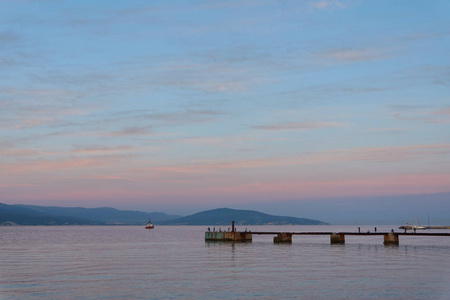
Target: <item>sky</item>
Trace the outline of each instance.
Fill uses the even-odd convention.
[[[185,214],[209,208],[232,207],[260,208],[265,212],[310,217],[346,204],[347,210],[367,204],[368,214],[377,202],[379,212],[390,201],[410,198],[421,204],[419,214],[428,207],[432,214],[450,215],[450,36],[450,1],[264,1],[114,1],[108,0],[48,1],[0,0],[0,203],[94,207],[108,206],[117,208]],[[302,215],[314,207],[310,215]]]

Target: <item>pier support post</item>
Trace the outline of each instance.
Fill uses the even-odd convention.
[[[274,243],[292,243],[292,234],[290,233],[281,233],[274,237]]]
[[[330,236],[330,240],[331,244],[345,244],[345,235],[340,233],[332,233]]]
[[[384,245],[399,245],[399,239],[398,234],[393,233],[389,233],[384,235]]]

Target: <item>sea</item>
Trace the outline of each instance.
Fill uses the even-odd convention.
[[[293,236],[292,244],[273,244],[273,236],[254,236],[251,243],[204,242],[206,226],[157,226],[152,230],[147,230],[142,226],[16,226],[12,227],[0,227],[0,299],[275,299],[450,299],[450,237],[399,236],[400,244],[396,246],[383,246],[383,236],[346,236],[346,245],[330,245],[330,236]],[[237,230],[302,232],[306,231],[345,232],[357,232],[358,226],[328,226],[237,226]],[[373,231],[377,227],[378,232],[400,231],[397,226],[361,226],[361,232]],[[212,231],[229,229],[210,226]],[[425,232],[450,232],[446,230],[430,231]]]

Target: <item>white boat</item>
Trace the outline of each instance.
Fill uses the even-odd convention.
[[[427,227],[426,226],[416,225],[412,225],[411,228],[413,229],[420,230],[427,229]]]
[[[419,221],[417,217],[418,216],[415,216],[414,223],[411,227],[412,227],[412,229],[420,230],[427,229],[427,227],[425,226],[420,225]]]
[[[149,221],[145,227],[145,229],[153,229],[154,227],[153,223],[152,225],[150,218]]]

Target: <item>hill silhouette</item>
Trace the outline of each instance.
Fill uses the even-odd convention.
[[[142,225],[148,222],[149,217],[154,222],[181,217],[158,212],[151,212],[149,213],[138,211],[119,210],[107,207],[97,208],[65,207],[53,207],[29,205],[8,205],[0,203],[0,225],[56,225]]]
[[[236,225],[327,225],[327,223],[321,221],[303,218],[280,216],[275,216],[251,210],[238,210],[226,208],[215,209],[201,212],[185,217],[159,222],[162,225],[230,225],[233,220]]]
[[[144,225],[150,217],[154,225],[230,225],[232,220],[237,225],[326,225],[327,223],[311,219],[271,215],[251,210],[238,210],[226,208],[222,208],[205,211],[184,217],[169,215],[159,212],[149,213],[138,211],[119,210],[107,207],[99,208],[63,207],[52,207],[28,205],[8,205],[0,203],[0,224],[5,226],[10,225]]]

